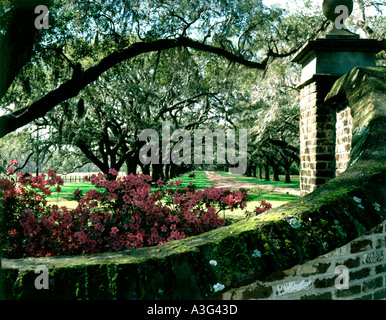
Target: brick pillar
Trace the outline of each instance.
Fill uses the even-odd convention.
[[[336,115],[335,106],[326,104],[324,99],[337,79],[357,66],[375,66],[375,54],[385,48],[383,42],[372,39],[359,39],[359,36],[345,31],[341,34],[333,33],[328,34],[325,39],[310,40],[295,56],[292,61],[302,64],[301,84],[297,87],[301,89],[301,99],[300,104],[301,112],[300,135],[300,187],[302,196],[306,195],[335,176],[343,172],[347,167],[350,159],[351,137],[351,129],[349,110],[343,110],[347,106],[338,106],[338,115]]]
[[[335,171],[335,111],[332,106],[324,102],[324,98],[330,90],[337,78],[332,76],[325,76],[319,75],[314,77],[301,87],[300,111],[300,187],[302,196],[313,191],[319,186],[325,183],[330,179],[334,177]]]

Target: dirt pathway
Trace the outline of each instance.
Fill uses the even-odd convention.
[[[240,181],[236,181],[230,178],[225,177],[219,174],[213,172],[205,171],[207,180],[213,183],[214,187],[218,187],[235,189],[244,188],[256,188],[265,189],[276,192],[300,196],[300,190],[289,188],[278,187],[266,185],[262,185],[253,183],[248,183]]]

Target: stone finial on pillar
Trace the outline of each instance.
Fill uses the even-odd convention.
[[[353,0],[324,0],[322,5],[322,9],[324,14],[328,20],[332,21],[333,23],[332,27],[330,31],[326,36],[327,40],[328,39],[338,38],[343,36],[347,38],[347,37],[355,39],[359,39],[359,35],[351,32],[345,26],[344,22],[351,14],[353,10]]]

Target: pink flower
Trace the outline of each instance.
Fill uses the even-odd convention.
[[[118,171],[112,168],[110,168],[108,172],[110,174],[117,176],[118,175]]]
[[[56,174],[54,170],[50,169],[48,169],[47,173],[48,177],[55,178],[56,176]]]
[[[129,203],[131,199],[132,198],[128,195],[126,193],[123,197],[123,201],[126,203]]]
[[[83,231],[79,231],[81,232],[76,232],[75,231],[74,236],[78,238],[78,241],[82,244],[84,244],[87,240],[87,236],[85,232]]]
[[[49,188],[45,188],[43,191],[44,194],[49,196],[53,193],[52,192]]]
[[[55,176],[55,180],[56,184],[61,185],[65,184],[64,183],[63,179],[59,176]]]
[[[114,241],[113,243],[113,247],[115,251],[117,251],[121,250],[122,246],[122,243],[119,241]]]
[[[116,227],[112,227],[110,233],[111,236],[115,236],[118,232],[120,230]]]
[[[207,211],[209,215],[210,214],[215,214],[216,212],[216,208],[214,207],[208,207]]]
[[[104,226],[99,223],[94,226],[95,231],[97,231],[101,233],[103,233],[104,229],[105,230]]]
[[[13,174],[15,172],[14,168],[10,168],[7,170],[7,174]]]
[[[14,160],[10,160],[9,163],[9,165],[13,166],[17,166],[18,165],[18,161]]]
[[[160,177],[157,182],[157,186],[160,187],[162,187],[164,183],[162,179]]]
[[[75,197],[79,196],[80,192],[80,190],[78,187],[73,193],[74,197]]]
[[[255,207],[257,208],[255,209],[257,214],[260,214],[265,212],[266,210],[266,208],[262,207],[264,208],[259,207]]]
[[[96,199],[100,198],[101,194],[99,191],[93,190],[89,190],[85,195],[86,198],[91,199]]]

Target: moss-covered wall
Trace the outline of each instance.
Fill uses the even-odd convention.
[[[356,68],[348,74],[337,81],[327,98],[330,103],[341,103],[347,100],[352,109],[353,123],[353,135],[350,167],[343,173],[305,197],[278,208],[256,218],[241,222],[194,237],[176,241],[162,246],[121,252],[70,257],[34,258],[15,260],[3,259],[2,264],[6,298],[12,299],[209,299],[222,297],[222,292],[252,283],[278,271],[287,269],[318,257],[352,241],[383,222],[386,217],[386,128],[384,124],[386,119],[385,94],[385,68]],[[49,289],[36,290],[35,281],[39,274],[35,274],[36,267],[43,265],[48,268]]]

